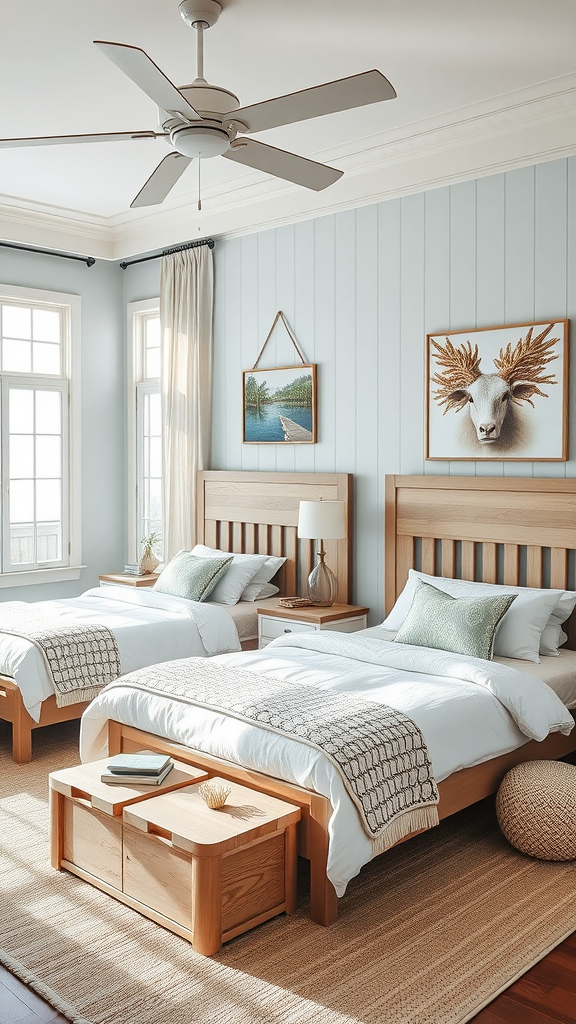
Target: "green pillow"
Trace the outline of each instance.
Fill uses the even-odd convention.
[[[186,550],[180,550],[171,560],[155,582],[153,589],[166,594],[200,602],[206,600],[232,562],[234,556],[207,558],[199,557]]]
[[[517,595],[509,594],[485,597],[456,598],[426,583],[419,580],[410,610],[395,638],[395,642],[443,650],[470,656],[491,660],[496,632],[503,617]]]

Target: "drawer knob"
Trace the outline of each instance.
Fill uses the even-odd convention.
[[[285,628],[284,631],[286,633],[290,633],[293,631],[289,628]]]

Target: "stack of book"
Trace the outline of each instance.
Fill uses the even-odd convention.
[[[118,754],[111,759],[101,776],[101,781],[108,784],[129,785],[159,785],[166,777],[173,767],[173,763],[169,756],[144,751],[132,754]]]
[[[125,564],[123,572],[129,575],[142,575],[139,564],[128,563]]]

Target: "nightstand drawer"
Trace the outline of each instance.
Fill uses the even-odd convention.
[[[261,616],[261,636],[267,640],[270,640],[283,635],[294,632],[314,632],[318,629],[314,624],[297,621],[289,621],[269,616]]]

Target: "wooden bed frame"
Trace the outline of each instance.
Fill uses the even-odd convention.
[[[388,611],[404,586],[409,568],[414,567],[431,574],[516,585],[572,589],[576,543],[576,480],[561,480],[419,476],[387,476],[386,481],[385,596]],[[325,873],[328,847],[327,825],[331,810],[329,801],[322,796],[112,721],[109,725],[110,753],[147,748],[169,753],[179,758],[207,769],[210,774],[224,776],[301,805],[302,815],[299,838],[299,852],[310,860],[311,918],[326,926],[337,918],[337,896]],[[560,758],[576,749],[576,730],[568,737],[555,732],[542,742],[530,741],[514,751],[453,774],[440,783],[439,818],[447,817],[495,792],[508,768],[525,761]],[[568,624],[569,646],[574,648],[574,627]]]
[[[326,561],[338,579],[337,603],[348,604],[351,588],[351,551],[353,530],[352,517],[352,474],[204,471],[199,473],[198,489],[197,528],[198,541],[212,547],[239,553],[262,553],[286,557],[286,561],[275,582],[280,588],[280,596],[301,594],[315,562],[314,543],[297,537],[299,500],[339,500],[344,502],[348,536],[341,540],[325,540]]]
[[[348,604],[351,576],[352,513],[352,478],[350,474],[203,471],[199,475],[199,497],[197,509],[197,531],[198,543],[240,553],[263,553],[280,556],[286,556],[287,560],[275,581],[282,595],[303,593],[306,579],[313,567],[315,556],[312,540],[298,540],[297,533],[299,500],[341,500],[345,502],[347,539],[325,542],[328,563],[337,576],[339,586],[338,603]],[[88,702],[58,708],[54,695],[42,702],[40,722],[36,723],[26,710],[18,687],[11,678],[0,676],[0,719],[12,724],[12,757],[17,764],[28,763],[32,758],[32,731],[43,726],[80,718]],[[242,645],[244,649],[257,646],[255,640]]]

